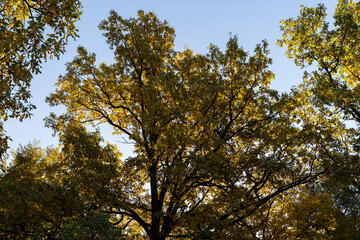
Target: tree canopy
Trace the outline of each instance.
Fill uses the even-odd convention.
[[[300,14],[297,19],[289,19],[282,22],[283,39],[279,41],[280,46],[287,46],[287,55],[294,60],[297,65],[303,67],[316,63],[318,68],[311,73],[307,73],[305,77],[305,83],[312,92],[318,106],[324,108],[327,106],[333,107],[329,111],[341,111],[346,117],[354,120],[360,123],[359,100],[359,81],[360,77],[359,70],[357,66],[359,59],[358,53],[359,49],[358,43],[360,35],[358,31],[360,26],[360,4],[352,1],[344,0],[340,0],[337,6],[334,15],[334,26],[333,30],[325,20],[326,14],[326,10],[325,6],[321,4],[315,8],[302,7]]]
[[[57,57],[66,50],[64,49],[69,37],[73,38],[77,37],[77,31],[74,24],[78,20],[81,13],[81,6],[80,1],[76,0],[63,1],[55,0],[42,0],[38,1],[20,0],[2,0],[0,4],[0,36],[1,40],[0,45],[0,114],[2,118],[0,123],[1,145],[1,152],[5,151],[7,147],[7,137],[4,132],[3,127],[3,122],[9,118],[18,118],[21,120],[30,116],[30,112],[35,106],[29,103],[30,94],[29,89],[30,83],[34,75],[40,73],[41,63],[52,57]]]
[[[96,55],[83,47],[78,47],[78,55],[67,66],[66,73],[58,78],[55,92],[46,99],[50,105],[64,105],[68,111],[59,117],[51,113],[46,125],[53,128],[60,140],[58,148],[42,149],[35,145],[28,145],[14,152],[13,161],[1,176],[0,189],[0,237],[18,239],[45,238],[60,239],[201,239],[356,239],[360,236],[358,131],[346,125],[344,120],[357,119],[357,33],[359,5],[349,1],[339,1],[335,15],[335,28],[331,30],[325,20],[325,9],[323,5],[313,8],[302,7],[299,18],[282,21],[283,38],[278,44],[288,47],[288,54],[300,67],[318,61],[318,68],[311,73],[305,73],[304,82],[289,93],[280,93],[270,87],[274,76],[269,68],[271,64],[267,41],[260,42],[250,54],[239,45],[237,36],[230,36],[224,51],[211,44],[207,53],[199,55],[188,48],[180,51],[174,49],[175,30],[165,21],[160,20],[154,12],[139,11],[137,17],[125,19],[113,11],[99,26],[114,54],[113,63],[96,64]],[[86,131],[87,124],[106,124],[112,127],[113,133],[125,138],[134,145],[134,155],[123,160],[115,145],[103,143],[99,133]]]
[[[299,16],[295,19],[291,18],[282,22],[283,39],[279,41],[279,45],[287,48],[287,55],[299,66],[304,67],[315,64],[314,70],[310,72],[305,72],[304,81],[301,87],[310,93],[310,97],[313,105],[320,109],[323,115],[328,117],[337,114],[345,120],[351,121],[357,128],[360,122],[359,101],[359,74],[358,63],[360,16],[360,3],[346,0],[340,0],[334,12],[334,27],[330,27],[329,23],[325,21],[326,15],[326,7],[321,4],[314,8],[302,7]],[[359,164],[359,129],[355,129],[351,142],[354,153],[350,156],[345,156],[349,159],[343,166],[339,165],[332,175],[332,179],[324,183],[322,191],[331,192],[332,196],[331,202],[340,212],[346,223],[338,227],[342,229],[344,225],[356,223],[352,231],[353,236],[346,235],[344,229],[343,239],[350,238],[355,239],[359,237],[359,221],[360,183],[359,175],[360,171]]]

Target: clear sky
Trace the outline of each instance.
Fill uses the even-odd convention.
[[[228,0],[150,0],[104,0],[100,1],[90,0],[83,0],[83,14],[77,25],[80,37],[75,41],[71,41],[67,47],[67,52],[58,59],[43,64],[42,73],[33,78],[31,90],[32,96],[31,102],[36,105],[37,109],[33,111],[33,118],[22,121],[11,120],[4,124],[7,134],[14,140],[9,144],[12,149],[18,148],[19,144],[24,145],[35,139],[40,140],[42,146],[57,144],[57,138],[52,136],[52,130],[45,128],[43,119],[51,112],[60,113],[64,108],[50,108],[45,101],[45,97],[55,90],[54,85],[59,75],[65,73],[65,63],[71,61],[76,54],[76,48],[80,45],[97,54],[98,62],[111,61],[113,56],[100,32],[97,27],[100,21],[108,17],[109,10],[113,9],[124,17],[136,16],[137,10],[154,11],[160,19],[166,19],[176,30],[175,49],[182,50],[186,45],[195,52],[205,53],[210,42],[222,48],[223,50],[230,33],[239,37],[239,44],[243,46],[246,51],[252,52],[256,44],[265,39],[268,41],[273,64],[270,68],[275,74],[275,79],[271,86],[280,91],[288,91],[292,86],[296,86],[302,79],[302,70],[296,67],[291,60],[286,58],[284,49],[280,49],[276,44],[276,40],[281,38],[280,26],[279,21],[299,15],[299,5],[315,6],[319,3],[324,3],[328,10],[330,18],[337,1],[333,0]],[[111,128],[106,125],[103,129],[105,140],[117,144],[125,156],[131,154],[131,146],[122,144],[122,138],[118,136],[110,136]]]

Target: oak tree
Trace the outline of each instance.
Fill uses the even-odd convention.
[[[335,117],[331,118],[323,117],[301,93],[281,94],[269,87],[274,75],[268,68],[271,61],[265,40],[257,45],[252,55],[238,46],[238,37],[230,37],[224,52],[212,44],[207,54],[196,54],[188,48],[178,52],[174,48],[175,30],[153,13],[138,12],[138,18],[124,19],[112,10],[109,18],[100,24],[109,45],[114,52],[114,63],[96,65],[96,55],[81,47],[73,61],[67,64],[67,73],[58,79],[56,92],[47,99],[51,105],[63,104],[67,109],[67,113],[60,117],[51,116],[47,123],[60,133],[67,129],[68,122],[89,123],[105,123],[113,127],[114,134],[122,135],[135,146],[134,156],[117,163],[119,174],[116,178],[109,178],[101,192],[93,189],[98,208],[112,216],[110,221],[117,225],[128,238],[171,239],[180,238],[205,239],[253,239],[259,234],[250,230],[262,225],[272,204],[278,201],[289,190],[313,181],[327,172],[334,161],[344,161],[338,156],[349,148],[342,140],[344,125]],[[69,150],[69,156],[81,154],[83,148],[75,146]],[[85,171],[78,176],[95,173]]]

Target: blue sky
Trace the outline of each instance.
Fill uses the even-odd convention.
[[[41,145],[46,146],[57,143],[57,138],[52,136],[52,130],[45,128],[43,119],[51,112],[58,113],[65,109],[60,107],[50,108],[45,102],[45,97],[55,90],[54,85],[59,75],[65,73],[65,63],[71,61],[76,54],[76,48],[80,45],[97,54],[98,62],[112,61],[112,54],[97,27],[101,20],[107,18],[109,12],[112,8],[124,17],[136,16],[138,10],[154,11],[160,19],[166,19],[176,31],[175,49],[182,50],[186,45],[195,52],[205,53],[210,42],[222,48],[223,50],[230,33],[239,37],[239,44],[243,46],[246,51],[252,52],[256,44],[265,39],[269,42],[270,55],[273,60],[273,64],[270,68],[275,74],[275,79],[271,86],[280,91],[286,91],[301,82],[302,70],[296,67],[291,60],[286,58],[284,49],[280,49],[276,44],[276,40],[281,38],[280,25],[278,21],[297,16],[301,4],[307,6],[315,6],[319,3],[324,3],[328,10],[330,18],[337,1],[333,0],[320,1],[314,0],[231,0],[184,0],[180,1],[150,0],[134,0],[130,1],[118,0],[105,0],[101,1],[89,0],[83,0],[83,15],[77,25],[80,37],[75,41],[71,41],[67,47],[67,52],[57,60],[49,61],[43,65],[42,72],[33,79],[31,89],[32,97],[31,102],[36,105],[37,109],[33,111],[33,118],[22,121],[11,120],[4,124],[7,134],[14,140],[9,144],[12,149],[18,148],[19,144],[25,145],[35,139],[40,140]],[[119,149],[123,152],[125,156],[131,154],[131,146],[122,144],[123,140],[120,136],[110,136],[111,128],[105,125],[102,129],[105,140],[119,145]]]

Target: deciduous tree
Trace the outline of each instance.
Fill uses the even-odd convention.
[[[334,26],[332,29],[329,23],[325,21],[326,15],[326,10],[325,6],[321,4],[314,8],[302,7],[299,16],[295,19],[291,18],[282,22],[281,28],[283,32],[283,39],[279,40],[279,46],[287,46],[287,53],[288,57],[293,59],[298,66],[305,67],[314,63],[317,64],[316,68],[313,72],[304,74],[305,84],[312,93],[315,101],[314,102],[326,112],[326,107],[333,107],[327,110],[335,113],[338,109],[344,114],[347,119],[352,119],[360,123],[359,104],[360,98],[358,94],[360,74],[357,64],[359,61],[359,47],[360,7],[360,3],[356,3],[350,0],[340,0],[336,8],[334,15]]]
[[[114,133],[125,137],[134,144],[136,154],[119,163],[120,174],[116,180],[109,181],[108,191],[94,193],[94,198],[107,199],[99,202],[99,207],[111,214],[118,225],[129,236],[153,239],[190,238],[195,239],[248,239],[257,237],[257,231],[252,235],[250,229],[255,229],[266,215],[272,203],[289,190],[306,183],[312,182],[329,170],[333,161],[343,160],[338,156],[347,150],[343,132],[344,127],[337,118],[322,117],[303,94],[279,94],[269,87],[274,74],[267,68],[272,62],[268,57],[267,42],[257,44],[253,56],[238,46],[238,37],[230,37],[224,52],[212,44],[207,54],[196,54],[189,49],[174,51],[175,30],[165,21],[160,21],[155,14],[138,11],[138,18],[124,19],[115,12],[111,12],[110,17],[99,25],[114,53],[114,63],[96,65],[96,56],[82,47],[78,48],[78,56],[67,65],[67,73],[58,79],[57,90],[47,99],[51,105],[64,104],[67,108],[67,114],[59,118],[53,117],[48,119],[48,124],[61,133],[66,127],[66,120],[84,123],[106,123],[113,127]],[[82,153],[81,147],[74,147],[68,154],[78,153]]]
[[[342,116],[344,120],[350,120],[358,126],[360,122],[360,97],[359,93],[360,81],[359,55],[360,45],[360,3],[349,0],[339,0],[334,13],[333,28],[326,20],[326,7],[321,4],[315,8],[302,7],[298,17],[288,19],[282,22],[283,39],[279,40],[279,45],[287,48],[287,54],[289,58],[293,59],[298,66],[304,67],[312,65],[313,72],[305,72],[302,88],[309,93],[313,105],[317,107],[325,116],[330,117],[337,114]],[[347,234],[352,233],[357,237],[360,230],[359,220],[360,184],[359,175],[360,171],[359,160],[359,137],[353,137],[353,148],[350,154],[344,154],[342,158],[347,158],[346,162],[333,165],[334,169],[322,183],[323,191],[332,194],[332,204],[339,210],[343,224],[339,224],[337,239],[345,239]],[[359,128],[354,133],[359,136]]]
[[[111,197],[109,191],[117,188],[111,185],[118,171],[117,160],[119,156],[116,150],[110,146],[102,147],[100,138],[98,133],[87,133],[84,128],[69,125],[60,140],[62,149],[49,148],[45,150],[34,144],[21,147],[13,154],[12,163],[1,173],[0,190],[0,239],[66,239],[102,239],[107,240],[114,239],[121,239],[121,233],[109,220],[109,215],[100,208],[106,200],[102,196]]]
[[[61,1],[57,0],[41,0],[37,1],[25,0],[3,0],[0,4],[0,108],[0,114],[1,118],[0,125],[0,151],[3,152],[7,149],[7,142],[8,138],[3,130],[3,124],[9,117],[22,119],[30,116],[30,110],[35,107],[28,102],[30,95],[29,88],[30,82],[34,75],[40,73],[41,63],[52,57],[57,57],[64,52],[64,47],[68,41],[69,37],[75,38],[77,35],[74,23],[79,19],[81,6],[78,0]]]

